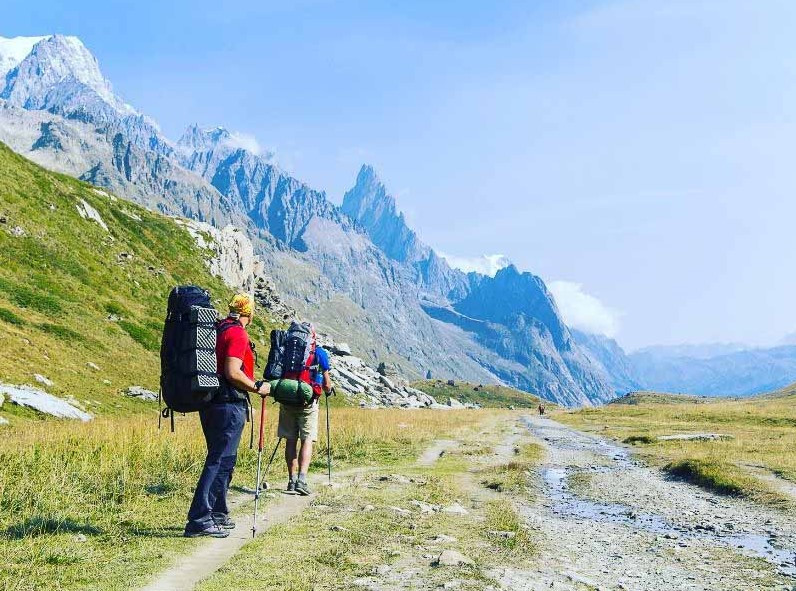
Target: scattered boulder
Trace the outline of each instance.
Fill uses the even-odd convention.
[[[156,402],[158,399],[158,393],[144,388],[140,386],[130,386],[124,391],[124,395],[136,399],[147,402]]]
[[[0,426],[4,426],[9,424],[9,421],[3,417],[0,417]]]
[[[117,261],[120,263],[125,263],[133,260],[135,254],[126,252],[120,252],[117,256]]]
[[[349,344],[341,342],[339,343],[334,343],[329,347],[330,352],[336,355],[343,356],[348,356],[353,355]]]
[[[17,225],[12,228],[10,232],[12,236],[17,237],[22,237],[26,236],[27,232],[20,226]]]
[[[448,406],[452,408],[459,409],[465,408],[464,407],[464,405],[456,399],[452,397],[450,397],[448,402]]]
[[[87,362],[86,365],[89,369],[91,369],[95,371],[100,371],[100,367],[96,364],[92,362]]]
[[[369,505],[365,505],[362,510],[364,512],[370,512],[375,510],[375,506],[374,505],[368,504]]]
[[[451,379],[450,379],[446,382],[448,386],[455,387],[456,385],[456,384],[455,380]]]
[[[109,228],[102,219],[98,211],[83,199],[80,199],[76,206],[79,215],[84,219],[94,221],[107,232],[109,232]]]
[[[51,380],[44,376],[40,374],[34,374],[33,377],[36,382],[46,387],[50,387],[54,384]]]
[[[456,503],[442,509],[443,512],[451,514],[462,515],[468,515],[469,511],[463,507],[460,503],[456,502]]]
[[[439,507],[434,505],[417,500],[413,500],[409,503],[418,508],[421,514],[432,514],[439,511]]]
[[[455,537],[444,534],[440,534],[435,537],[429,540],[432,543],[437,544],[454,543],[459,540]]]
[[[445,549],[432,564],[432,566],[445,567],[470,566],[474,564],[473,560],[455,550]]]
[[[402,508],[394,506],[390,507],[390,509],[397,513],[395,514],[408,516],[412,514],[409,510]]]
[[[30,386],[19,386],[0,383],[0,393],[6,396],[10,402],[58,418],[74,419],[86,422],[94,419],[92,415],[78,408],[67,401]]]

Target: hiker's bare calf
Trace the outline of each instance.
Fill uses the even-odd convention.
[[[312,457],[313,446],[313,442],[311,438],[301,440],[300,450],[298,444],[298,439],[286,439],[285,458],[288,469],[290,479],[293,480],[296,474],[307,474]]]

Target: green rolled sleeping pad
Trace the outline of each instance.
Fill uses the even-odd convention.
[[[313,401],[314,393],[310,384],[290,379],[279,379],[270,381],[270,395],[275,401],[288,406],[303,407],[307,407],[311,405]]]

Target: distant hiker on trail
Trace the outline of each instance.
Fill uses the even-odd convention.
[[[201,423],[208,450],[204,468],[197,484],[184,533],[186,537],[210,536],[218,538],[227,537],[236,524],[230,519],[227,501],[227,494],[237,459],[237,451],[248,410],[248,392],[256,393],[265,398],[271,389],[268,383],[254,383],[254,353],[246,329],[251,322],[254,312],[253,298],[247,294],[236,294],[229,304],[229,315],[217,325],[216,361],[221,387],[210,404],[199,411]]]
[[[543,416],[545,413],[545,406],[541,401],[538,406],[538,411],[540,416]]]
[[[286,441],[285,456],[289,477],[287,491],[309,496],[310,490],[307,481],[307,475],[312,456],[313,444],[318,439],[319,399],[324,392],[328,396],[334,393],[329,375],[330,361],[328,352],[318,345],[314,328],[311,323],[302,323],[293,321],[287,331],[273,331],[271,335],[271,351],[265,373],[265,378],[274,380],[272,384],[273,398],[280,403],[280,410],[277,436]],[[299,439],[302,444],[298,450]]]

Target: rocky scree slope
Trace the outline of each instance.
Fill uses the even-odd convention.
[[[439,310],[454,310],[460,302],[488,301],[488,291],[500,285],[476,274],[466,275],[451,268],[410,229],[372,168],[364,167],[340,209],[328,201],[325,194],[314,190],[275,167],[269,155],[260,156],[246,150],[234,136],[218,128],[204,130],[192,126],[176,146],[163,136],[153,122],[116,97],[94,58],[77,38],[56,35],[33,41],[29,53],[5,51],[2,58],[6,71],[0,93],[0,138],[17,151],[50,168],[71,174],[160,211],[190,217],[220,227],[233,222],[252,236],[268,270],[287,299],[339,333],[353,326],[369,361],[388,360],[419,377],[428,370],[478,382],[504,382],[534,391],[566,404],[586,404],[607,399],[611,392],[602,375],[572,342],[548,293],[531,274],[520,284],[532,289],[525,298],[539,306],[523,306],[496,321],[491,311],[468,306],[466,316],[480,322],[478,331],[468,322],[453,322],[442,314],[429,314],[428,301]],[[298,271],[303,282],[289,275]]]

